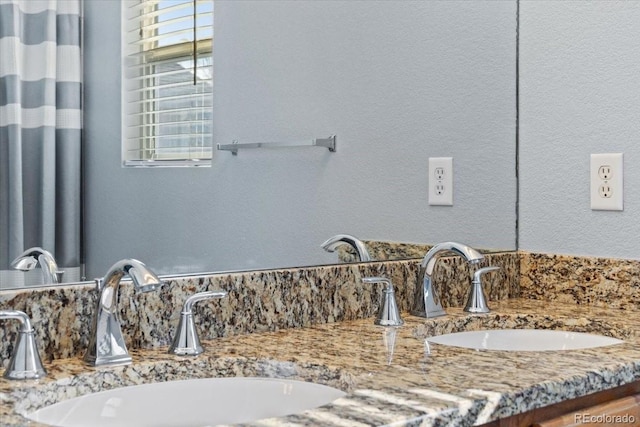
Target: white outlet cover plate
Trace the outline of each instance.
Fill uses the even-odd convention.
[[[430,157],[428,163],[428,205],[453,206],[453,161],[452,157]]]
[[[623,153],[602,153],[600,154],[591,154],[590,163],[590,204],[592,210],[604,210],[623,211]],[[610,167],[611,175],[608,179],[604,179],[600,176],[599,171],[602,166],[606,166]],[[606,185],[610,191],[610,197],[603,197],[600,188]]]

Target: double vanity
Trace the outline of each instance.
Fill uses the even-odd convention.
[[[218,424],[324,426],[421,425],[526,425],[579,409],[588,414],[593,405],[640,392],[640,313],[634,307],[606,308],[606,303],[578,304],[561,297],[575,291],[574,278],[565,277],[571,292],[564,292],[557,282],[558,298],[539,299],[532,283],[544,260],[518,253],[487,255],[483,265],[501,266],[501,270],[484,278],[490,313],[478,314],[463,311],[470,285],[467,264],[458,257],[442,259],[433,274],[447,315],[428,319],[411,314],[419,267],[416,261],[396,261],[205,276],[171,280],[157,292],[138,295],[123,285],[120,298],[122,327],[132,359],[132,364],[90,368],[81,358],[90,339],[89,325],[97,295],[91,287],[62,287],[16,292],[0,297],[0,308],[30,309],[48,375],[40,380],[14,381],[0,380],[0,426],[50,426],[56,403],[79,408],[77,415],[66,414],[53,425],[124,425],[122,416],[132,425],[214,425]],[[227,292],[227,297],[211,303],[200,302],[193,312],[205,352],[195,357],[167,353],[186,297],[195,293],[216,290]],[[375,325],[383,284],[363,283],[365,277],[388,277],[394,285],[403,326],[388,327]],[[7,327],[0,329],[3,359],[14,333]],[[550,333],[554,336],[524,337],[527,348],[517,346],[522,333]],[[449,335],[480,330],[479,336]],[[506,338],[507,349],[499,333],[516,333]],[[536,348],[537,343],[556,346],[551,349]],[[109,390],[128,387],[110,396]],[[601,396],[587,402],[585,396]],[[458,337],[459,341],[437,342]],[[554,266],[565,261],[552,259]]]

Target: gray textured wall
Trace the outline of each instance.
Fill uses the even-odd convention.
[[[529,251],[625,258],[640,258],[638,239],[640,235],[640,201],[637,189],[640,185],[640,81],[640,2],[634,1],[521,1],[520,62],[520,248]],[[590,210],[589,171],[590,153],[624,152],[624,212]]]
[[[214,142],[308,139],[338,134],[338,149],[335,154],[319,148],[241,151],[237,158],[228,152],[215,152],[212,168],[184,169],[125,169],[120,166],[120,88],[119,1],[86,1],[86,248],[88,277],[102,275],[113,262],[124,257],[137,257],[162,273],[275,267],[335,262],[336,256],[322,252],[318,244],[335,233],[350,233],[364,239],[433,243],[453,239],[479,247],[515,249],[515,93],[516,1],[378,2],[288,2],[284,1],[216,2],[215,33]],[[427,206],[427,159],[431,156],[454,156],[454,207]]]

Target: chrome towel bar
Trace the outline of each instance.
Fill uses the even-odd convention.
[[[245,143],[239,143],[235,139],[232,144],[217,144],[217,149],[222,150],[231,151],[233,155],[237,155],[239,149],[267,148],[278,147],[289,147],[312,146],[326,147],[331,152],[336,152],[336,136],[333,135],[327,138],[317,138],[312,140],[291,142],[267,142]]]

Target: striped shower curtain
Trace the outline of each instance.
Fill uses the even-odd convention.
[[[0,290],[20,286],[38,283],[42,275],[40,269],[26,273],[10,270],[10,262],[24,250],[36,246],[51,252],[64,272],[62,280],[66,282],[78,280],[81,274],[81,135],[82,111],[81,0],[0,0]]]

